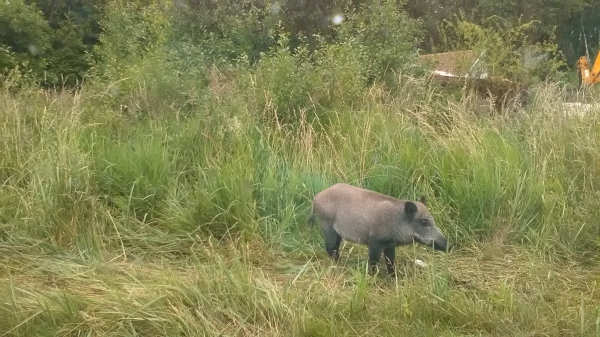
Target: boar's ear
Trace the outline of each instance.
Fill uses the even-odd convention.
[[[405,215],[410,219],[414,218],[415,214],[418,212],[418,208],[416,204],[414,202],[410,201],[406,201],[404,207]]]
[[[426,198],[423,194],[423,196],[421,196],[420,201],[422,204],[426,205]]]

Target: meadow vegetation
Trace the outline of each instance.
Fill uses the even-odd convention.
[[[0,299],[0,336],[443,336],[600,336],[599,278],[600,274],[600,118],[597,113],[567,116],[560,107],[572,94],[555,81],[534,81],[526,99],[511,102],[498,111],[487,99],[467,90],[449,93],[432,80],[417,59],[418,23],[396,8],[395,0],[347,14],[331,41],[307,41],[291,36],[274,19],[263,18],[260,11],[219,21],[213,31],[191,28],[191,13],[157,3],[148,5],[111,1],[85,83],[70,88],[42,89],[17,68],[4,76],[0,93]],[[328,260],[319,228],[306,224],[313,195],[336,182],[346,182],[400,198],[415,199],[425,194],[438,226],[457,247],[447,256],[417,245],[398,249],[398,278],[366,275],[366,247],[345,243],[339,264]],[[576,92],[594,102],[593,88]],[[414,265],[415,258],[427,262],[425,269]]]

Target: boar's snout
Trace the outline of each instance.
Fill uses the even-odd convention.
[[[441,238],[439,239],[438,239],[433,242],[433,246],[434,250],[449,252],[454,246],[453,244],[449,243],[447,239],[445,238]]]

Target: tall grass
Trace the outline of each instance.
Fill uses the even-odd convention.
[[[558,109],[565,95],[553,85],[539,89],[531,104],[501,116],[470,99],[455,101],[444,96],[422,79],[401,79],[402,87],[393,94],[376,85],[358,95],[350,80],[352,97],[337,101],[335,93],[322,101],[270,85],[275,81],[259,67],[252,73],[235,69],[230,75],[207,74],[211,84],[191,105],[141,84],[123,100],[140,102],[125,108],[105,97],[110,92],[87,89],[77,93],[24,91],[0,93],[0,178],[0,252],[4,262],[0,274],[0,334],[20,336],[43,335],[287,335],[323,336],[354,335],[600,335],[596,285],[598,264],[587,256],[597,257],[600,168],[598,116],[567,117]],[[365,276],[365,247],[345,245],[342,262],[334,266],[325,255],[320,231],[305,225],[312,196],[335,182],[346,182],[411,200],[426,194],[438,225],[459,248],[450,255],[439,255],[419,246],[399,249],[399,261],[424,260],[430,265],[423,270],[404,262],[399,279]],[[313,73],[318,90],[347,82],[318,82],[326,72]],[[282,94],[303,98],[290,106]]]

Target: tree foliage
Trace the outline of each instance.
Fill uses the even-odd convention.
[[[108,1],[104,0],[12,0],[0,2],[0,74],[18,73],[21,77],[44,86],[75,85],[87,77],[106,77],[119,72],[115,65],[137,60],[163,44],[165,53],[194,69],[200,64],[228,64],[243,62],[253,65],[267,52],[278,45],[278,32],[285,32],[289,38],[288,45],[292,51],[306,46],[310,55],[326,45],[346,44],[344,48],[353,48],[356,57],[368,62],[363,70],[367,79],[393,77],[394,72],[413,68],[412,60],[420,47],[422,53],[480,47],[495,48],[494,62],[507,76],[547,78],[558,71],[573,70],[577,57],[587,54],[593,56],[600,48],[600,6],[593,0],[458,0],[400,0],[396,1],[368,0],[241,0]],[[535,70],[530,68],[528,56],[516,57],[514,53],[525,55],[544,54]],[[332,24],[332,18],[340,13],[345,19],[342,25]],[[501,48],[502,44],[511,48]]]
[[[456,18],[449,20],[444,20],[440,27],[441,36],[443,45],[452,50],[464,50],[473,49],[481,53],[490,75],[499,76],[520,82],[526,82],[550,79],[557,80],[560,74],[559,70],[566,65],[563,55],[559,52],[555,37],[551,36],[541,42],[532,41],[530,33],[538,28],[539,21],[519,22],[513,24],[507,20],[497,16],[493,16],[487,19],[480,25],[464,19]]]
[[[341,25],[338,31],[338,39],[350,45],[355,52],[357,58],[361,58],[366,67],[366,77],[371,81],[376,78],[382,76],[388,80],[395,78],[399,72],[414,72],[416,53],[416,46],[419,42],[420,34],[418,23],[408,17],[405,12],[397,9],[405,2],[396,0],[385,0],[380,2],[364,4],[350,13],[347,25]]]
[[[411,17],[422,19],[426,37],[420,47],[428,52],[445,51],[444,37],[440,28],[440,22],[460,16],[461,20],[484,26],[492,18],[501,18],[512,26],[519,26],[521,23],[535,21],[535,25],[528,28],[527,33],[528,42],[532,44],[543,44],[554,39],[560,51],[564,55],[569,66],[573,67],[577,58],[585,52],[585,35],[590,49],[597,51],[600,47],[600,40],[598,36],[600,16],[600,6],[594,0],[534,0],[530,1],[518,0],[463,0],[459,1],[439,0],[408,0],[405,8]]]
[[[51,49],[51,30],[41,11],[34,6],[25,5],[21,0],[5,1],[0,2],[0,68],[5,73],[14,69],[21,69],[25,72],[31,72],[31,76],[38,78],[43,77],[43,71],[47,65],[46,53]]]

